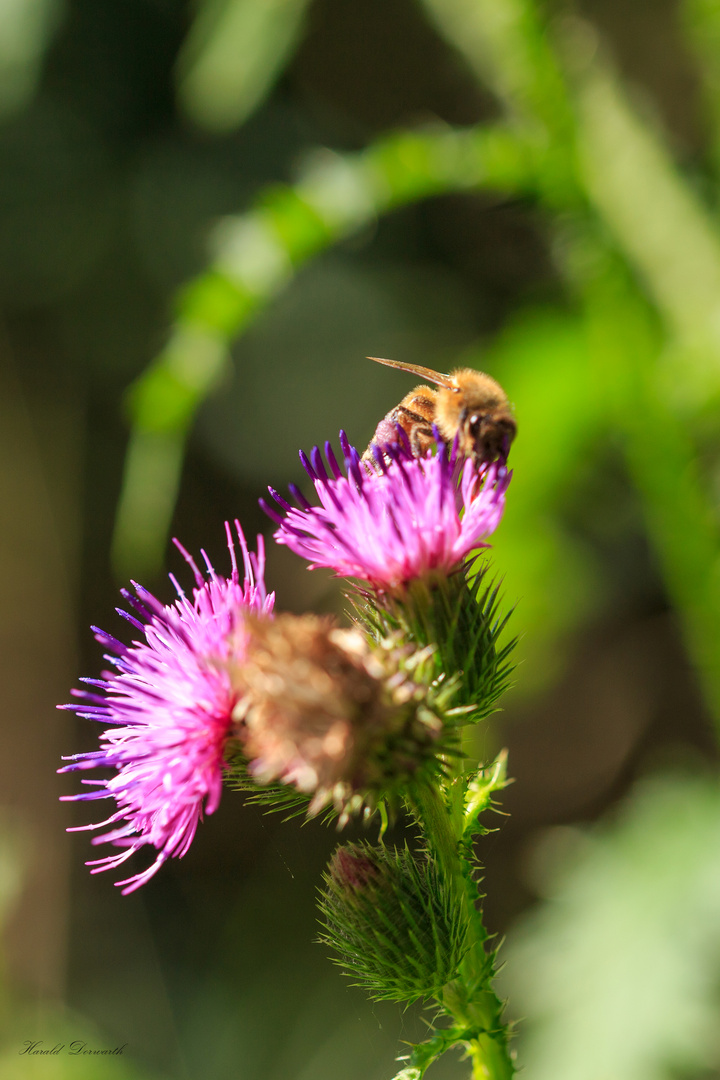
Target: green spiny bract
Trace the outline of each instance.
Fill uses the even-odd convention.
[[[331,860],[319,904],[322,917],[323,932],[320,939],[339,955],[335,962],[376,1000],[412,1001],[437,996],[444,985],[454,979],[467,949],[468,923],[466,913],[435,862],[424,853],[413,855],[406,847],[399,851],[361,843],[340,846]]]
[[[499,613],[499,584],[487,581],[488,565],[481,563],[471,580],[471,567],[431,586],[423,582],[415,582],[402,600],[385,598],[383,608],[377,606],[370,594],[350,598],[362,623],[378,638],[392,636],[396,640],[411,640],[417,649],[433,645],[437,676],[454,676],[459,686],[453,705],[466,708],[462,723],[476,723],[494,711],[500,697],[508,687],[512,668],[510,657],[516,639],[502,640],[509,616]]]

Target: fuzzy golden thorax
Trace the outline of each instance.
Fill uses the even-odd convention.
[[[447,442],[451,442],[458,436],[460,449],[463,454],[474,459],[477,465],[488,463],[500,458],[506,458],[517,428],[507,396],[499,383],[487,374],[466,368],[453,371],[449,377],[449,385],[443,386],[437,391],[435,401],[435,423],[441,435]]]

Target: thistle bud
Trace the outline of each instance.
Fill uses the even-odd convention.
[[[436,864],[427,855],[415,856],[407,849],[396,851],[364,844],[347,844],[336,850],[325,876],[325,887],[319,903],[324,931],[320,938],[338,954],[337,963],[377,1000],[411,1001],[436,996],[444,985],[456,977],[465,952],[468,927],[467,916],[446,884]]]
[[[356,809],[373,807],[379,800],[405,788],[413,779],[440,771],[454,734],[452,726],[446,727],[431,702],[428,686],[410,677],[411,658],[406,650],[370,646],[360,631],[339,629],[331,618],[283,614],[273,621],[248,618],[246,651],[243,665],[230,675],[240,698],[234,714],[235,730],[253,780],[260,785],[279,780],[313,796],[308,810],[312,814],[332,803],[343,821]],[[435,694],[436,706],[443,695]]]

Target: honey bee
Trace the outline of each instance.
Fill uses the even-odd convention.
[[[417,375],[437,385],[439,389],[424,385],[417,386],[381,420],[362,459],[368,467],[376,464],[375,447],[382,451],[385,446],[398,444],[401,438],[398,427],[406,434],[413,456],[424,456],[434,443],[433,424],[445,442],[451,443],[458,437],[459,450],[464,456],[472,458],[478,468],[499,459],[505,461],[517,428],[507,396],[501,386],[487,374],[468,368],[460,368],[446,375],[422,366],[373,357],[367,357],[379,363]]]

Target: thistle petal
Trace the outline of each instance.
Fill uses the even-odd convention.
[[[166,606],[137,584],[132,623],[145,637],[127,646],[101,631],[95,633],[103,645],[118,654],[109,658],[120,669],[101,680],[89,680],[103,695],[80,693],[82,699],[62,707],[110,726],[100,735],[100,750],[77,754],[59,772],[93,768],[110,768],[116,770],[109,780],[94,782],[101,790],[64,798],[77,801],[98,798],[113,798],[118,809],[104,822],[79,827],[91,830],[109,825],[117,826],[93,839],[93,843],[110,843],[124,851],[89,863],[93,873],[117,867],[146,844],[156,849],[157,857],[149,868],[117,883],[127,894],[146,882],[168,858],[186,854],[204,813],[212,814],[220,803],[225,749],[237,696],[228,668],[243,661],[245,646],[244,619],[249,612],[269,617],[275,596],[267,593],[263,579],[263,553],[260,545],[257,557],[249,555],[242,531],[236,521],[238,539],[243,556],[244,580],[240,580],[232,535],[228,532],[232,569],[229,579],[217,575],[208,561],[205,578],[178,543],[196,578],[191,600],[177,587],[178,599]]]
[[[456,571],[470,553],[487,546],[486,539],[497,527],[504,511],[505,495],[511,475],[501,463],[494,463],[479,474],[473,463],[440,444],[438,454],[416,459],[402,444],[392,448],[394,452],[369,471],[359,465],[357,451],[342,439],[347,476],[341,474],[333,457],[330,474],[324,467],[319,449],[315,447],[309,458],[301,453],[301,459],[314,484],[320,505],[310,505],[304,498],[294,507],[272,493],[283,511],[274,539],[310,561],[310,568],[329,567],[339,575],[362,579],[378,592],[401,593],[415,580],[445,577]],[[273,510],[271,516],[278,523],[278,513]]]

